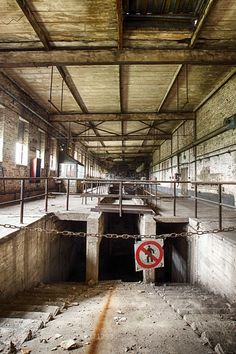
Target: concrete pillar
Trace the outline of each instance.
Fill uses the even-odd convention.
[[[156,235],[156,221],[154,220],[152,215],[151,215],[146,214],[142,216],[140,220],[140,234],[143,235]],[[155,269],[148,269],[143,271],[143,282],[146,283],[154,283],[155,281]]]
[[[97,238],[98,237],[87,236],[86,243],[86,282],[87,282],[91,281],[95,283],[98,282],[99,260],[99,248],[101,239]],[[92,212],[88,218],[87,221],[87,233],[102,233],[103,231],[103,223],[104,225],[102,214],[94,212]]]

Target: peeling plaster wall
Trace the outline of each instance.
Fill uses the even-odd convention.
[[[0,239],[0,298],[6,298],[26,289],[28,289],[40,282],[65,281],[69,273],[71,261],[71,250],[73,246],[68,239],[68,237],[55,236],[55,234],[49,234],[42,231],[37,231],[33,232],[27,229],[19,231],[13,233]],[[46,216],[31,225],[34,228],[41,228],[45,230],[55,229],[55,225],[51,219]]]
[[[236,242],[231,240],[224,239],[220,235],[212,234],[192,237],[189,241],[190,267],[190,279],[191,283],[198,283],[214,292],[225,296],[235,303],[236,300],[236,279],[235,275],[236,269],[236,265],[235,261],[236,257]],[[195,221],[190,219],[190,230],[196,230]],[[203,229],[207,227],[207,225],[204,226]]]
[[[194,148],[187,149],[180,153],[177,160],[177,152],[190,144],[194,142],[194,123],[191,121],[186,121],[173,133],[172,146],[170,141],[166,141],[161,145],[159,153],[154,153],[153,158],[153,166],[150,175],[158,180],[173,180],[175,172],[180,172],[185,180],[194,180],[206,182],[211,181],[231,181],[235,180],[236,172],[236,129],[229,130],[206,141],[196,146],[196,157]],[[210,133],[223,126],[224,119],[236,113],[236,102],[235,98],[236,82],[236,75],[229,81],[206,102],[196,113],[196,139],[200,139]],[[223,201],[231,205],[236,205],[236,186],[225,185],[223,188]],[[216,187],[207,188],[202,186],[199,189],[201,196],[216,200],[217,196],[217,192]],[[188,194],[193,194],[193,187],[189,183],[188,188]],[[161,186],[164,191],[168,191],[169,185],[167,184]],[[169,157],[175,153],[175,157]],[[195,173],[195,166],[196,168],[196,176]]]

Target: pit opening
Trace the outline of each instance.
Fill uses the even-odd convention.
[[[66,252],[66,262],[68,263],[61,266],[65,269],[63,281],[74,282],[85,282],[86,278],[86,237],[70,236],[62,236],[64,252]],[[87,232],[87,222],[83,221],[73,221],[65,221],[61,222],[61,229],[74,232]]]
[[[189,260],[188,243],[186,238],[180,237],[175,238],[171,238],[164,240],[164,258],[165,264],[164,268],[155,268],[155,279],[156,283],[174,282],[179,283],[184,283],[189,282],[189,277],[188,264]],[[156,229],[156,235],[160,234],[179,233],[187,231],[188,223],[159,223],[158,221]]]
[[[119,279],[123,281],[135,282],[143,279],[142,272],[135,272],[134,245],[134,239],[115,239],[103,238],[100,244],[99,261],[99,280],[115,280]],[[139,234],[139,215],[133,214],[123,214],[121,218],[118,213],[104,213],[104,233],[127,234]]]

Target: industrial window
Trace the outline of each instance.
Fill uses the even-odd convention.
[[[50,145],[50,170],[54,171],[56,170],[57,160],[57,140],[53,138],[51,138]]]
[[[18,127],[18,135],[16,145],[16,153],[15,158],[16,164],[23,165],[27,166],[28,160],[28,148],[29,128],[29,123],[24,120],[21,118],[19,118]]]
[[[45,133],[43,131],[39,130],[38,131],[38,140],[36,152],[36,157],[41,159],[41,168],[44,168],[45,160]]]

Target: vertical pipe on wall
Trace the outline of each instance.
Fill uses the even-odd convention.
[[[174,181],[174,194],[173,198],[174,196],[173,203],[173,215],[176,216],[176,181]]]
[[[194,178],[196,182],[197,180],[197,145],[194,145],[193,149],[194,159]],[[196,142],[197,138],[197,123],[195,118],[194,123],[194,142]]]
[[[198,211],[197,207],[198,209],[197,200],[197,183],[195,183],[194,188],[194,193],[195,201],[194,199],[195,205],[195,212],[194,215],[196,219],[198,216]]]
[[[69,209],[69,195],[70,183],[70,179],[68,179],[67,182],[67,188],[66,203],[66,211],[70,210]]]
[[[23,178],[21,181],[20,197],[20,223],[23,224],[24,212],[24,193],[25,185],[25,181]]]
[[[220,182],[218,185],[218,195],[219,211],[219,229],[222,230],[222,204],[221,206],[222,202],[222,185]]]
[[[120,182],[119,187],[119,214],[121,218],[122,215],[122,182]]]
[[[45,212],[48,212],[48,179],[45,179]]]

